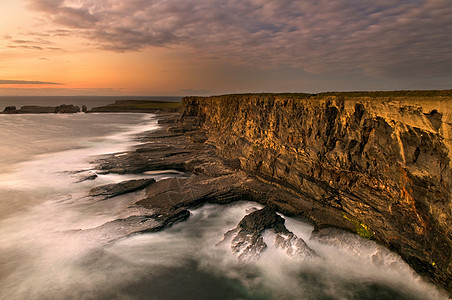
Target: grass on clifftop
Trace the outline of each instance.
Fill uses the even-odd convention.
[[[410,90],[388,91],[362,91],[340,92],[323,92],[315,94],[301,93],[254,93],[234,94],[220,95],[223,96],[228,96],[232,97],[243,96],[248,96],[273,97],[277,96],[282,97],[303,98],[318,97],[339,96],[346,97],[452,97],[452,89],[450,90]]]
[[[318,96],[333,96],[354,97],[436,97],[445,96],[449,97],[452,96],[452,90],[401,90],[399,91],[365,91],[343,92],[324,92],[315,95]]]

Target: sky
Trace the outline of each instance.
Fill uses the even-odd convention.
[[[306,92],[368,90],[452,89],[452,0],[300,0],[296,1],[228,0],[0,0],[0,96],[21,95],[206,95],[251,92]]]

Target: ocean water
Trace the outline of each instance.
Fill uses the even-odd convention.
[[[447,295],[421,278],[395,254],[372,242],[350,234],[332,236],[333,243],[325,244],[309,238],[314,227],[299,220],[286,217],[286,226],[317,252],[318,256],[308,260],[289,257],[273,245],[271,232],[265,235],[265,240],[269,246],[259,260],[239,261],[227,243],[221,243],[224,233],[235,227],[244,215],[253,208],[260,208],[259,203],[241,202],[226,206],[208,204],[192,211],[189,219],[161,232],[136,235],[106,243],[99,235],[74,234],[81,230],[93,228],[120,217],[124,209],[144,195],[138,192],[96,202],[86,196],[93,186],[135,178],[152,177],[158,180],[177,175],[164,171],[141,175],[100,175],[95,180],[79,182],[81,171],[94,171],[91,162],[100,154],[128,151],[136,142],[135,135],[158,127],[156,116],[149,114],[80,114],[50,115],[0,115],[0,299],[259,299],[447,299]]]

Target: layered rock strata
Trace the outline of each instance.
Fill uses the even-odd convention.
[[[290,197],[279,195],[270,201],[271,205],[286,213],[303,216],[311,220],[320,228],[328,226],[353,229],[362,236],[374,239],[400,254],[415,270],[452,290],[452,240],[451,161],[452,96],[426,97],[355,97],[290,95],[237,95],[210,97],[188,97],[183,99],[182,122],[193,128],[197,128],[207,136],[207,143],[213,146],[220,157],[226,160],[234,160],[237,166],[252,177],[286,192]]]

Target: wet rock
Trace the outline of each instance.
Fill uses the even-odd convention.
[[[82,105],[82,112],[84,113],[88,112],[86,111],[88,110],[86,105]]]
[[[176,223],[186,220],[189,216],[190,212],[186,210],[179,210],[167,215],[155,214],[142,214],[132,215],[107,222],[97,227],[88,229],[78,230],[74,230],[67,232],[81,236],[82,236],[86,239],[90,239],[102,243],[109,243],[119,239],[127,237],[132,235],[150,232],[155,232],[171,226]]]
[[[264,242],[263,235],[265,231],[270,230],[275,234],[275,246],[284,250],[286,254],[292,257],[307,258],[315,255],[314,251],[308,247],[306,243],[287,229],[284,224],[285,220],[272,209],[267,207],[255,211],[245,216],[240,222],[236,228],[224,234],[224,241],[231,241],[231,250],[238,255],[239,259],[249,259],[258,258],[263,251],[267,248],[267,244]]]
[[[79,173],[77,177],[77,182],[82,182],[96,179],[99,176],[94,172],[86,172],[82,173]]]
[[[287,255],[291,257],[295,257],[303,259],[311,257],[316,256],[315,251],[310,248],[303,239],[298,237],[291,232],[287,233],[280,233],[276,234],[275,241],[275,246],[280,248],[284,250]]]
[[[90,190],[89,196],[94,197],[101,197],[105,199],[117,196],[123,194],[139,190],[145,188],[156,181],[153,179],[140,179],[136,180],[130,180],[117,183],[109,184],[96,187]]]

